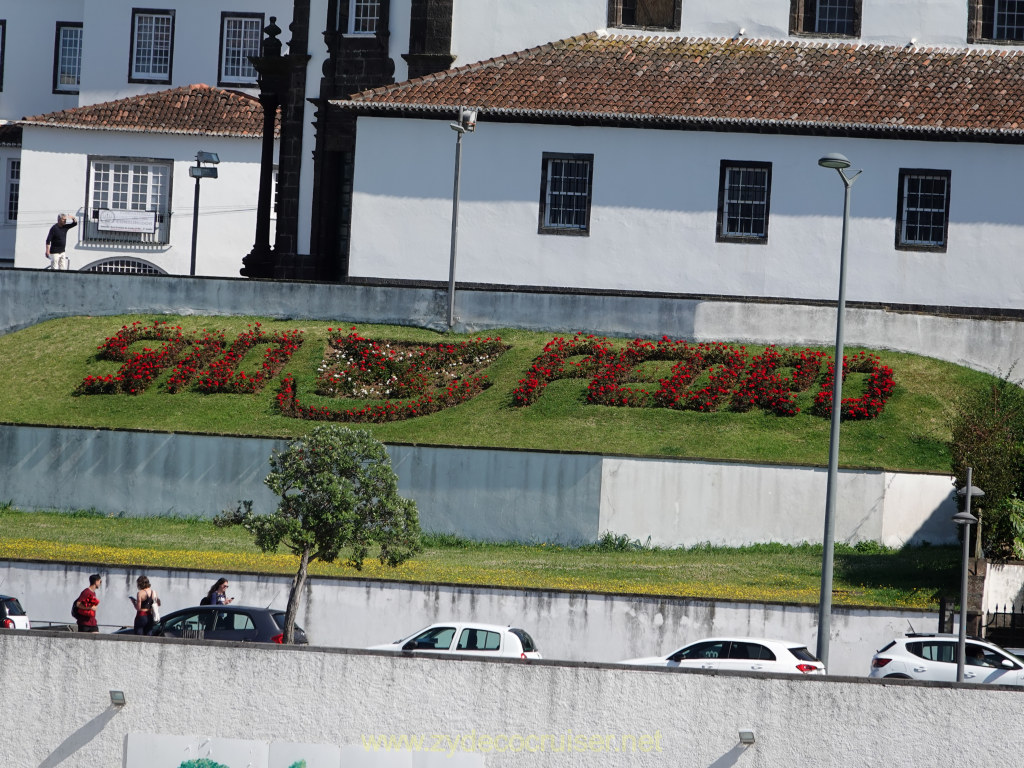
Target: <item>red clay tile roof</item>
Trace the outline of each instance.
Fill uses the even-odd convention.
[[[873,45],[612,35],[595,32],[395,85],[363,92],[335,104],[364,112],[444,112],[451,116],[459,105],[480,108],[481,114],[510,119],[537,119],[643,125],[730,126],[740,130],[757,127],[784,130],[867,130],[887,133],[990,134],[1024,134],[1024,51],[1017,49],[984,50],[907,48]]]
[[[128,98],[24,118],[20,123],[56,127],[115,131],[204,135],[250,138],[262,138],[263,110],[258,100],[248,95],[200,84],[196,84]],[[278,114],[275,136],[280,131]]]

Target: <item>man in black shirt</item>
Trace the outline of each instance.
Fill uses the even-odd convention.
[[[77,221],[72,214],[71,223],[67,223],[67,216],[62,213],[57,216],[57,223],[50,228],[46,240],[45,256],[51,260],[51,269],[67,270],[69,266],[68,258],[65,253],[67,234],[67,230],[77,226]]]

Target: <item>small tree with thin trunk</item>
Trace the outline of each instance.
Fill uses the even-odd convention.
[[[397,479],[384,446],[366,430],[353,430],[331,424],[316,427],[308,436],[291,441],[285,451],[271,454],[271,471],[263,482],[282,499],[274,513],[254,514],[250,502],[244,502],[234,511],[221,514],[219,524],[241,524],[254,538],[255,543],[263,552],[275,552],[282,545],[299,557],[299,565],[291,586],[285,620],[284,643],[293,643],[295,618],[310,561],[334,562],[345,548],[349,552],[346,562],[359,570],[374,544],[379,548],[379,561],[394,568],[420,550],[420,530],[415,502],[397,494]]]

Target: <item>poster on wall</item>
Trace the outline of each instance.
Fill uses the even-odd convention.
[[[262,741],[160,734],[130,733],[127,738],[125,768],[269,768],[268,759],[269,745]]]

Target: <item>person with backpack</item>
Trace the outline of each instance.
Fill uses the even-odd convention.
[[[226,597],[226,590],[229,584],[227,578],[221,577],[210,589],[205,597],[200,601],[200,605],[227,605],[233,602],[235,598],[230,598]]]
[[[95,633],[99,632],[96,616],[96,609],[100,601],[96,593],[102,582],[100,574],[91,574],[89,578],[89,584],[72,604],[72,615],[76,620],[78,632]]]

